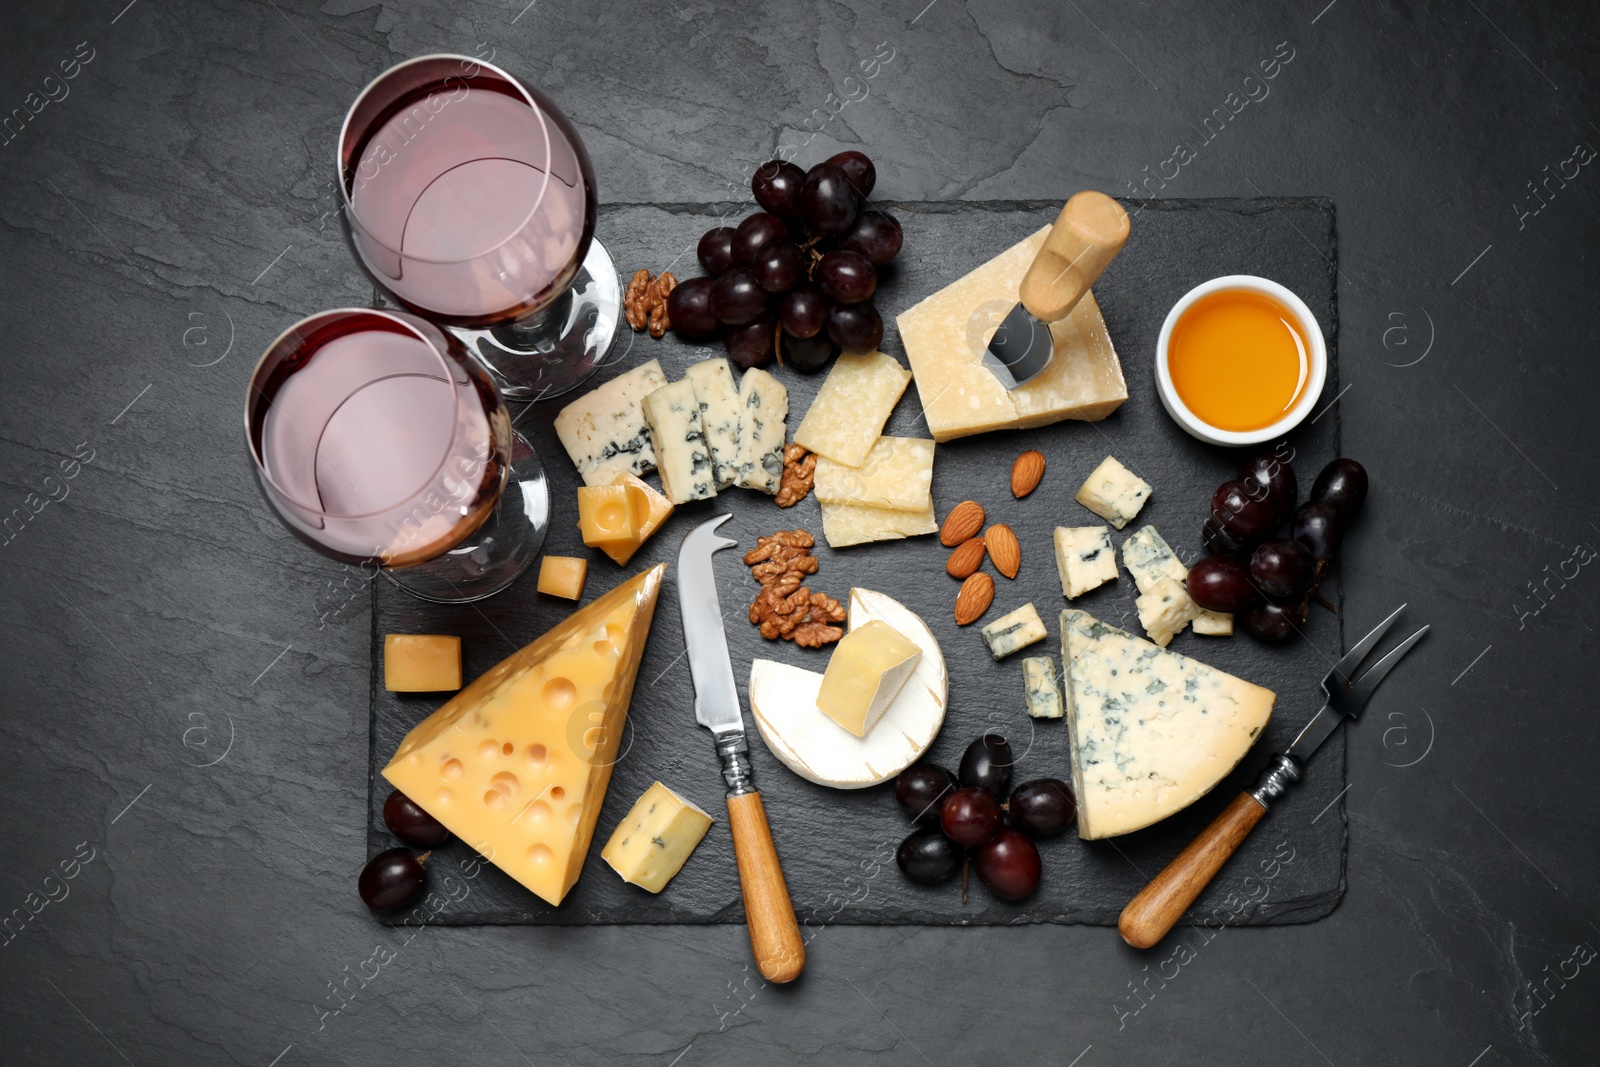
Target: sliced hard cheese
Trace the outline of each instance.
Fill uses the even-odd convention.
[[[1217,636],[1230,636],[1234,633],[1233,614],[1216,612],[1203,609],[1199,609],[1192,623],[1192,630],[1196,635]]]
[[[642,398],[668,382],[657,360],[653,359],[600,386],[564,407],[557,415],[554,424],[559,438],[587,485],[608,485],[621,473],[644,474],[656,468],[656,457],[641,409]]]
[[[580,875],[621,742],[638,666],[651,626],[665,564],[643,573],[584,607],[483,675],[408,733],[382,774],[467,844],[550,904],[559,904]]]
[[[625,881],[658,894],[678,872],[714,822],[711,816],[658,781],[652,784],[618,825],[600,855]]]
[[[782,455],[787,432],[786,421],[789,405],[787,388],[767,371],[755,368],[744,372],[739,389],[741,412],[741,432],[734,485],[776,495],[780,484],[783,464]]]
[[[916,645],[921,655],[914,671],[875,728],[867,737],[857,738],[820,713],[815,702],[823,680],[822,674],[759,658],[752,663],[748,694],[752,714],[763,740],[773,755],[798,775],[817,784],[845,789],[863,788],[888,780],[926,753],[943,723],[947,700],[947,678],[944,659],[934,635],[918,616],[882,593],[853,588],[849,606],[849,625],[853,630],[875,619],[885,622]]]
[[[899,539],[933,533],[939,530],[931,500],[922,511],[901,511],[869,506],[825,503],[821,505],[824,535],[831,547],[838,548],[869,542]]]
[[[742,426],[742,412],[738,392],[727,358],[714,358],[690,365],[685,371],[685,379],[690,382],[699,403],[702,428],[712,453],[716,489],[734,484]]]
[[[858,738],[867,736],[883,715],[915,668],[920,656],[918,647],[882,620],[872,620],[859,627],[853,628],[836,644],[816,700],[818,709]]]
[[[1170,578],[1183,583],[1187,577],[1187,570],[1165,540],[1153,526],[1147,525],[1125,539],[1122,549],[1123,563],[1133,578],[1140,593],[1148,593],[1161,579]]]
[[[891,356],[875,351],[868,353],[840,354],[794,435],[795,442],[816,453],[850,466],[860,466],[879,437],[888,418],[913,376]]]
[[[825,456],[819,457],[815,471],[814,494],[821,503],[860,505],[903,511],[923,511],[930,507],[935,444],[932,440],[882,436],[874,443],[861,466],[851,467]]]
[[[998,661],[1015,652],[1047,637],[1049,633],[1031,602],[982,628],[982,636],[994,659]]]
[[[1274,693],[1099,622],[1084,612],[1068,609],[1061,613],[1066,703],[1080,836],[1086,839],[1110,837],[1140,829],[1183,809],[1213,788],[1243,757],[1269,720],[1276,698]]]
[[[661,387],[644,398],[641,404],[654,446],[665,497],[674,504],[714,497],[716,493],[711,451],[701,423],[698,399],[691,382],[685,379]]]
[[[1070,599],[1081,595],[1117,577],[1116,561],[1108,526],[1074,528],[1058,527],[1053,531],[1056,561],[1064,595]]]
[[[1064,711],[1058,686],[1055,663],[1051,656],[1023,658],[1022,663],[1028,715],[1034,718],[1055,719],[1063,717]]]
[[[1172,578],[1162,578],[1136,599],[1136,608],[1141,625],[1154,643],[1164,648],[1201,611],[1188,595],[1184,584]]]
[[[934,440],[941,442],[998,429],[1031,428],[1070,419],[1099,421],[1118,408],[1129,396],[1120,364],[1093,294],[1087,292],[1066,320],[1050,324],[1056,354],[1043,373],[1011,392],[982,364],[982,354],[999,323],[1017,302],[1020,283],[1050,230],[1048,226],[898,316],[896,320]]]
[[[384,648],[385,689],[392,692],[439,692],[460,690],[462,682],[461,637],[452,635],[386,634]]]
[[[1151,486],[1135,475],[1109,454],[1090,475],[1076,493],[1075,500],[1120,530],[1135,518],[1152,491]]]

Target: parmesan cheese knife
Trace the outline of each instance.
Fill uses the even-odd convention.
[[[679,552],[677,576],[680,607],[690,669],[696,693],[695,714],[698,723],[712,733],[727,788],[726,801],[754,958],[762,978],[775,983],[791,982],[801,974],[805,959],[805,949],[760,794],[754,787],[740,703],[731,666],[712,561],[715,552],[738,543],[718,535],[715,530],[732,515],[725,514],[700,523],[685,538]]]
[[[1131,225],[1125,210],[1114,199],[1102,193],[1085,190],[1067,201],[1019,287],[1020,302],[1004,317],[984,353],[983,362],[1009,390],[1016,389],[1043,371],[1054,357],[1054,341],[1048,325],[1066,318],[1127,242]]]

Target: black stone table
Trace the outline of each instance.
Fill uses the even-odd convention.
[[[1596,477],[1589,414],[1596,395],[1596,22],[1576,5],[1258,4],[798,5],[445,2],[71,0],[8,8],[0,95],[0,268],[6,273],[0,369],[0,646],[5,664],[0,895],[0,1062],[20,1064],[855,1064],[1579,1064],[1595,1060],[1597,826],[1594,749]],[[299,315],[374,298],[340,238],[329,171],[337,126],[358,87],[396,60],[438,50],[490,56],[549,91],[584,135],[610,206],[740,199],[751,169],[787,144],[806,162],[858,145],[878,161],[881,195],[903,201],[1054,200],[1086,185],[1141,198],[1326,197],[1336,203],[1342,447],[1369,466],[1375,490],[1341,565],[1345,611],[1366,620],[1404,599],[1435,631],[1348,739],[1346,893],[1331,915],[1303,926],[1236,927],[1139,955],[1103,926],[828,926],[812,941],[807,976],[789,989],[761,985],[738,925],[381,927],[354,902],[353,875],[365,858],[370,595],[359,574],[317,557],[280,528],[251,485],[240,420],[245,379],[264,345]]]

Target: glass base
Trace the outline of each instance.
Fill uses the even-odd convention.
[[[522,320],[488,329],[448,328],[487,368],[504,398],[536,402],[560,395],[581,385],[600,368],[614,341],[622,308],[622,287],[610,255],[598,240],[592,240],[583,264],[572,284],[550,307]]]
[[[527,571],[542,549],[549,523],[550,496],[543,466],[530,444],[521,435],[513,432],[510,473],[506,486],[488,519],[466,540],[442,556],[411,567],[381,571],[387,579],[409,595],[436,603],[466,603],[487,598],[507,588]]]

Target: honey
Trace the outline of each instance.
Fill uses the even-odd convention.
[[[1248,290],[1223,290],[1203,296],[1181,314],[1172,331],[1168,346],[1168,368],[1177,394],[1194,415],[1217,430],[1244,432],[1265,428],[1282,419],[1302,397],[1311,372],[1309,345],[1293,312],[1270,296]]]

